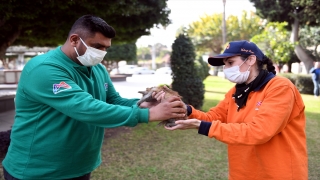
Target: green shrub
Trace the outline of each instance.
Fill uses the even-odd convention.
[[[297,88],[301,94],[313,94],[313,90],[314,86],[311,78],[311,75],[295,74],[290,73],[286,73],[284,74],[277,74],[279,75],[288,78]]]
[[[195,66],[195,59],[196,55],[195,54],[194,47],[189,37],[181,33],[174,42],[172,46],[171,62],[172,74],[173,76],[172,89],[178,92],[182,96],[182,100],[186,103],[191,105],[198,109],[202,108],[204,97],[204,90],[203,77],[197,73],[197,69]]]
[[[209,68],[208,63],[203,60],[202,56],[199,56],[194,63],[195,65],[196,72],[197,76],[199,76],[202,80],[203,81],[210,75],[209,72]]]
[[[300,93],[305,94],[313,94],[314,85],[313,84],[312,80],[311,75],[298,75],[296,81],[296,83],[295,84],[298,89]]]
[[[297,75],[298,74],[286,73],[280,74],[282,73],[276,75],[282,76],[288,78],[294,85],[296,83]]]

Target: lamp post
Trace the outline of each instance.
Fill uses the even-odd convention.
[[[155,47],[156,43],[156,36],[155,38],[156,33],[156,29],[155,25],[151,31],[150,29],[150,34],[152,38],[152,47],[151,52],[152,62],[151,67],[154,71],[156,68],[156,51]]]
[[[226,42],[226,38],[227,40],[226,33],[226,25],[225,14],[225,10],[226,0],[222,0],[223,2],[223,12],[222,27],[222,40],[223,46]]]
[[[156,59],[155,48],[156,43],[154,42],[152,46],[152,69],[155,70],[156,68],[156,61],[155,63]]]
[[[166,30],[166,26],[162,26],[162,28],[157,26],[154,26],[150,33],[151,33],[153,45],[152,46],[151,52],[152,60],[152,68],[154,71],[157,67],[156,66],[156,49],[157,51],[156,46],[157,43],[156,38],[156,34],[159,34],[161,29],[162,29]]]

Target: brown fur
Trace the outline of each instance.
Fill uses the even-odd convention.
[[[136,103],[140,106],[141,103],[146,101],[147,102],[152,102],[157,100],[152,97],[152,93],[154,92],[159,93],[157,92],[163,91],[165,92],[165,96],[164,99],[166,99],[170,97],[175,96],[179,97],[181,100],[182,96],[179,95],[179,93],[171,89],[167,88],[164,88],[161,84],[160,86],[147,88],[146,89],[145,91],[137,91],[143,95],[142,98]],[[163,124],[168,127],[172,127],[176,125],[175,123],[176,119],[167,119],[169,120],[165,120],[159,123],[159,125]],[[183,117],[185,118],[177,118],[180,119],[187,119],[187,116]]]

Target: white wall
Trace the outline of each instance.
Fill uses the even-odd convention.
[[[308,74],[306,71],[304,64],[302,62],[300,63],[292,63],[291,70],[292,73],[299,74]]]

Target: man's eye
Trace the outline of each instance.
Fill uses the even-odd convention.
[[[106,50],[105,47],[101,46],[94,46],[95,49],[97,49],[105,51]]]

